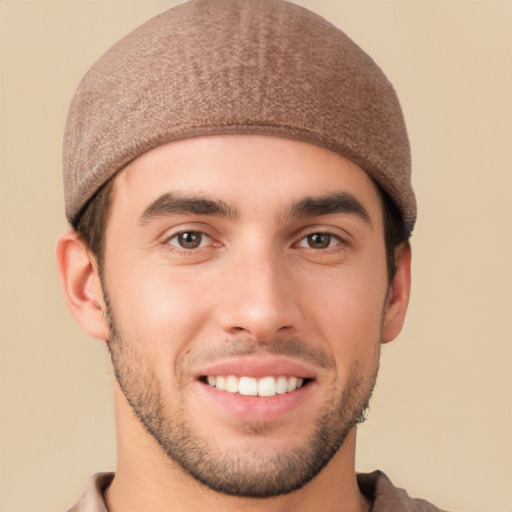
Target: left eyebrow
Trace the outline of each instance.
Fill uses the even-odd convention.
[[[289,214],[290,217],[299,217],[320,216],[339,213],[355,215],[371,225],[371,219],[367,210],[359,200],[351,194],[344,192],[324,196],[316,197],[307,197],[293,204],[290,209]]]
[[[182,214],[205,215],[232,218],[239,218],[239,212],[222,201],[207,198],[199,196],[190,196],[177,193],[165,193],[152,202],[144,211],[139,219],[139,224],[143,225],[148,223],[153,219],[174,214]]]

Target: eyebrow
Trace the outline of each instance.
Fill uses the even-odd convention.
[[[351,194],[344,192],[318,197],[307,197],[293,204],[289,213],[290,217],[299,217],[320,216],[339,213],[355,215],[371,225],[371,219],[367,210],[359,200]]]
[[[186,196],[176,193],[165,193],[152,202],[144,211],[138,220],[141,225],[147,224],[153,219],[173,214],[184,214],[207,215],[223,217],[234,219],[239,218],[239,212],[222,201],[209,199],[199,196]]]
[[[199,196],[187,196],[177,193],[165,193],[152,202],[144,211],[139,219],[139,224],[144,225],[156,218],[174,214],[188,214],[218,216],[237,220],[240,216],[240,212],[223,201],[210,199]],[[357,198],[347,192],[342,192],[324,196],[314,197],[307,197],[293,203],[288,213],[288,217],[313,217],[339,213],[355,215],[371,225],[371,220],[367,210]]]

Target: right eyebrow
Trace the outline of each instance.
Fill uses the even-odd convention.
[[[293,204],[290,210],[290,216],[305,217],[312,216],[320,216],[334,214],[350,214],[360,218],[370,225],[372,224],[370,216],[367,210],[359,200],[352,194],[345,192],[341,192],[324,196],[314,197],[307,197]]]
[[[174,193],[165,193],[152,202],[144,211],[139,219],[139,224],[144,225],[156,218],[178,213],[179,214],[184,214],[207,215],[224,217],[235,219],[239,217],[239,212],[222,201],[199,196],[190,196]]]

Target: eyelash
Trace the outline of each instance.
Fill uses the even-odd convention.
[[[173,246],[176,250],[180,250],[186,252],[190,252],[194,250],[202,249],[205,247],[204,243],[206,237],[211,243],[213,240],[210,236],[203,232],[198,230],[186,230],[175,234],[170,237],[166,239],[165,244]],[[187,235],[199,235],[201,238],[198,247],[184,247],[180,245],[178,240],[176,244],[170,243],[175,239],[179,240],[180,237],[183,237]]]
[[[302,247],[307,249],[314,250],[326,251],[334,248],[342,244],[343,242],[342,238],[336,234],[324,231],[319,230],[319,231],[310,232],[302,237],[294,246]],[[325,247],[310,247],[309,243],[313,237],[328,237],[327,244]]]
[[[173,250],[181,251],[184,253],[189,253],[203,249],[210,245],[215,245],[214,239],[202,231],[198,230],[185,230],[174,234],[165,240],[165,245],[174,247]],[[298,247],[313,251],[319,251],[326,252],[344,244],[344,240],[340,236],[330,232],[318,230],[303,235],[298,242],[294,243],[292,247]],[[180,242],[180,237],[188,236],[200,236],[199,244],[195,247],[184,247]],[[311,237],[327,237],[328,239],[325,247],[311,247],[309,244]],[[176,243],[171,242],[176,239]],[[193,245],[194,241],[189,242]]]

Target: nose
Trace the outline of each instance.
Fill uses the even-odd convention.
[[[262,343],[270,341],[277,335],[291,335],[298,329],[301,316],[299,306],[295,292],[296,288],[292,273],[287,266],[284,255],[280,255],[269,249],[261,248],[257,251],[246,251],[231,260],[227,266],[218,313],[221,328],[231,336],[244,336]]]

